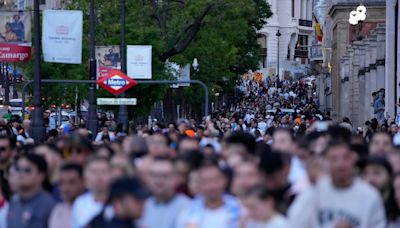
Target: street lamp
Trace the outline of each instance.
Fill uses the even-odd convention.
[[[125,32],[126,28],[125,22],[126,16],[125,9],[126,11],[126,4],[125,0],[121,0],[120,2],[121,24],[121,44],[120,48],[121,58],[121,71],[126,74],[126,30]],[[123,130],[127,131],[129,127],[129,121],[127,105],[119,105],[118,121],[120,124],[121,122],[123,126]],[[125,92],[121,94],[120,98],[125,98]]]
[[[96,92],[96,85],[95,83],[91,83],[90,85],[89,83],[89,105],[87,125],[88,129],[91,131],[93,140],[96,137],[97,131],[97,115]],[[90,66],[89,79],[92,80],[96,80],[96,70],[95,49],[95,39],[94,35],[95,25],[95,19],[94,0],[90,0]]]
[[[45,135],[45,130],[43,118],[42,103],[41,80],[41,70],[40,59],[41,51],[40,44],[41,40],[40,35],[41,34],[40,29],[40,7],[39,0],[34,0],[34,32],[35,36],[34,43],[34,75],[33,102],[34,108],[32,122],[31,124],[32,128],[32,135],[35,142],[39,142]],[[22,110],[24,116],[25,110]]]
[[[279,75],[280,59],[280,42],[279,42],[280,40],[279,39],[282,34],[281,35],[279,28],[276,34],[277,38],[277,45],[278,43],[277,47],[278,45],[277,54],[277,78],[278,82],[280,80]]]
[[[199,62],[198,62],[197,58],[194,58],[192,65],[194,70],[197,71],[198,71],[199,66]]]

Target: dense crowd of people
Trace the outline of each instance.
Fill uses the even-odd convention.
[[[0,119],[0,227],[69,228],[102,227],[181,228],[197,227],[202,228],[372,228],[391,228],[400,227],[400,152],[396,146],[400,140],[399,127],[395,124],[387,125],[377,122],[364,129],[354,129],[347,117],[340,122],[331,121],[328,113],[320,113],[315,95],[315,86],[303,80],[268,81],[244,78],[239,86],[243,94],[242,99],[228,110],[222,110],[200,121],[182,119],[168,124],[155,122],[150,126],[143,124],[136,124],[129,133],[121,131],[114,121],[101,117],[102,127],[95,140],[90,141],[91,133],[83,126],[68,127],[68,131],[50,130],[47,137],[41,142],[34,142],[29,137],[29,122],[11,118],[9,122]]]

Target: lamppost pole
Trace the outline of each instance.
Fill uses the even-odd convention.
[[[35,34],[34,41],[34,75],[33,102],[34,108],[32,120],[32,133],[33,139],[37,142],[41,140],[45,135],[45,130],[43,118],[42,103],[41,78],[41,62],[40,57],[41,51],[40,44],[41,40],[40,19],[40,7],[39,0],[34,0],[34,36]],[[25,110],[22,110],[24,116]],[[8,82],[8,78],[6,78],[6,82]]]
[[[277,38],[277,49],[278,47],[277,52],[277,77],[278,83],[280,79],[279,73],[280,63],[280,41],[279,39],[282,34],[281,35],[279,28],[276,34]]]
[[[126,4],[125,0],[120,0],[120,4],[121,24],[121,43],[120,47],[121,61],[121,71],[126,74],[126,22]],[[123,124],[123,128],[126,132],[127,131],[129,127],[129,118],[128,114],[127,105],[120,105],[119,107],[118,122]],[[125,92],[120,95],[121,98],[125,98]]]
[[[9,105],[10,104],[9,99],[9,92],[10,94],[9,85],[10,85],[9,80],[8,63],[6,63],[5,66],[5,68],[3,72],[4,72],[4,92],[5,90],[4,99],[4,103],[5,105]]]
[[[96,89],[96,85],[95,83],[91,83],[90,85],[89,83],[89,105],[87,126],[90,131],[91,131],[93,140],[96,137],[97,131],[97,118]],[[95,39],[94,35],[95,29],[95,19],[94,0],[90,0],[90,66],[89,79],[92,80],[96,80],[96,70],[95,49]]]

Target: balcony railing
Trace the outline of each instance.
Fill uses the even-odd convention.
[[[297,58],[308,58],[308,50],[299,49],[295,49],[295,52],[294,57]]]
[[[267,48],[261,48],[260,51],[260,55],[263,56],[267,56]]]
[[[312,21],[310,20],[299,19],[299,26],[310,27],[312,27]]]

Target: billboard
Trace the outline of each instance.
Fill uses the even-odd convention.
[[[83,16],[82,11],[62,10],[45,10],[43,13],[43,23],[42,42],[44,61],[49,62],[73,64],[82,64],[82,36]]]
[[[97,62],[97,77],[100,78],[108,75],[109,72],[114,69],[121,69],[121,63],[120,46],[114,45],[111,45],[107,46],[96,46],[95,49],[95,54]]]
[[[31,57],[31,14],[28,12],[14,12],[2,11],[0,15],[0,62],[18,62],[29,61]]]
[[[144,45],[128,45],[127,48],[127,75],[132,78],[137,79],[152,79],[152,46]]]

